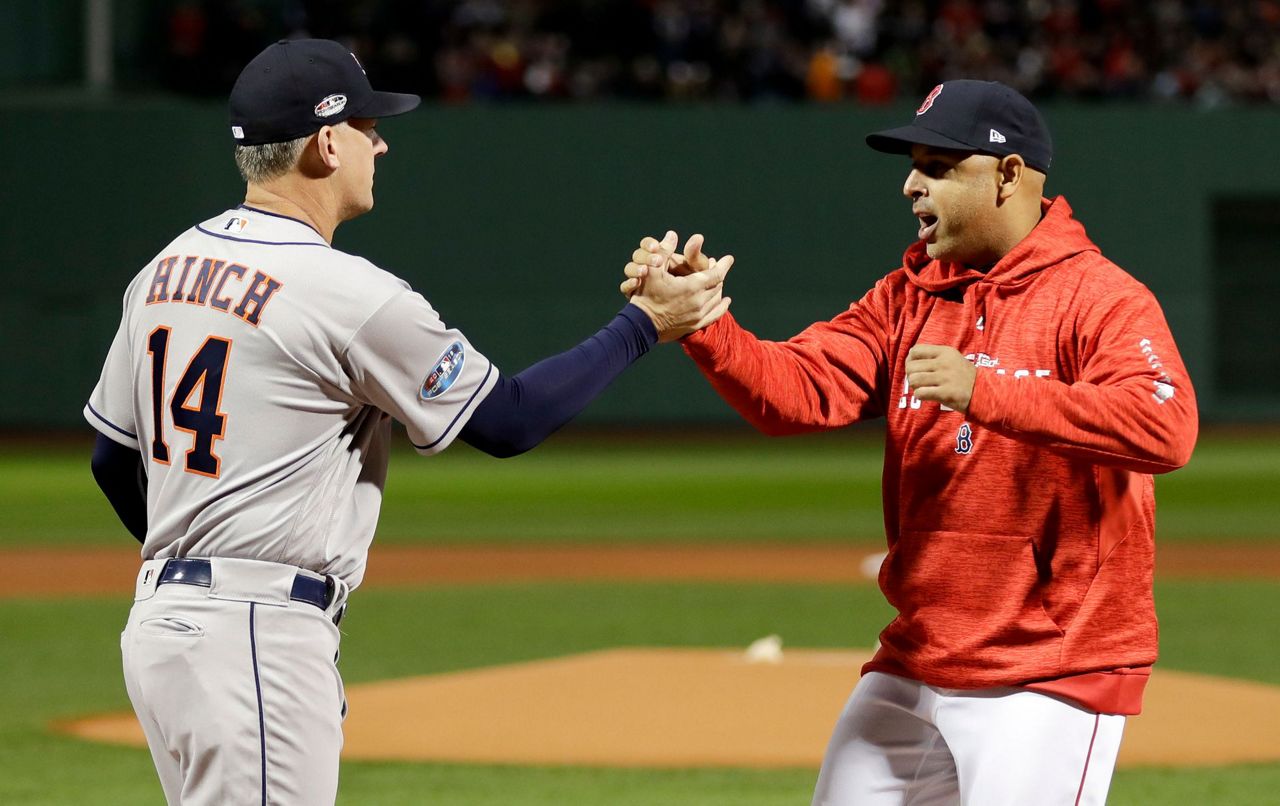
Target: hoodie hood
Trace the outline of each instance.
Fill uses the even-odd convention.
[[[1008,285],[1016,285],[1026,281],[1041,271],[1083,252],[1100,252],[1099,248],[1089,239],[1082,225],[1073,218],[1071,207],[1063,196],[1042,200],[1042,218],[1029,234],[985,273],[956,263],[933,260],[927,254],[925,241],[914,242],[903,255],[903,268],[912,284],[930,293],[939,293],[979,281]]]

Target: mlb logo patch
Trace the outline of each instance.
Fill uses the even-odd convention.
[[[313,109],[315,117],[326,118],[339,114],[344,110],[348,100],[346,95],[342,94],[332,94],[321,100]]]
[[[430,400],[440,396],[452,386],[460,374],[464,363],[465,356],[462,342],[458,341],[452,344],[438,360],[420,388],[419,395],[422,400]]]
[[[247,219],[239,217],[231,217],[224,226],[224,231],[239,233],[244,231],[248,223]]]

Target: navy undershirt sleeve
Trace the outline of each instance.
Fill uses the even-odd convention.
[[[144,542],[146,535],[146,500],[147,480],[140,452],[124,446],[99,433],[96,438],[91,464],[93,476],[127,530],[140,542]]]
[[[635,305],[628,304],[609,324],[572,349],[540,361],[512,377],[500,376],[492,390],[477,407],[459,436],[463,441],[491,455],[504,458],[517,455],[534,447],[578,414],[625,369],[657,343],[658,335],[648,316]]]

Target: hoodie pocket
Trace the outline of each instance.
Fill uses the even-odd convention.
[[[145,634],[164,637],[175,637],[184,638],[199,637],[204,634],[203,626],[189,619],[179,616],[162,616],[145,619],[139,623],[139,629]]]
[[[968,652],[995,645],[1031,644],[1050,639],[1060,639],[1063,633],[1047,613],[1043,603],[1044,583],[1041,579],[1034,544],[1029,536],[981,534],[944,531],[903,531],[887,561],[887,583],[891,599],[920,641],[957,652]]]

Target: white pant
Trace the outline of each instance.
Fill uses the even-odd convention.
[[[287,599],[296,568],[269,563],[214,560],[213,588],[174,583],[154,586],[162,561],[148,561],[140,572],[137,595],[121,640],[126,688],[145,734],[168,804],[186,806],[260,804],[315,806],[335,803],[345,703],[341,678],[336,667],[339,634],[330,614],[311,604]]]
[[[971,690],[940,689],[895,676],[872,672],[861,678],[837,722],[822,765],[813,800],[814,806],[1075,806],[1104,805],[1121,739],[1125,717],[1092,713],[1057,697],[1011,688]]]

